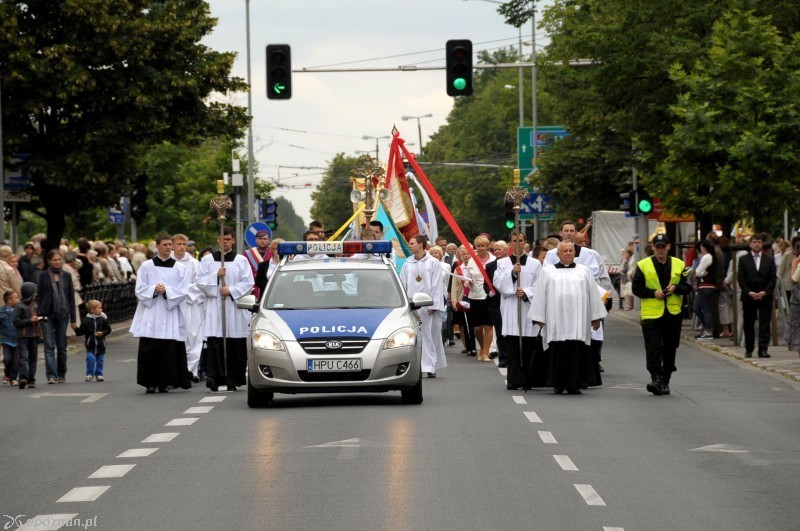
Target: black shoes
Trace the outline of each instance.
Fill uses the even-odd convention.
[[[520,388],[517,386],[511,385],[507,385],[506,388],[508,390],[517,390]]]
[[[500,354],[496,351],[493,351],[489,353],[489,357],[490,359],[494,359],[498,357],[499,355]]]
[[[670,390],[668,382],[664,382],[661,387],[661,391],[663,395],[668,395],[670,394]]]
[[[146,390],[146,394],[154,394],[155,392],[155,388],[153,387],[147,387]]]
[[[436,378],[436,373],[434,372],[428,372],[426,373],[428,378]]]
[[[600,373],[604,373],[605,371],[601,364],[599,362],[598,364],[598,368]]]
[[[568,388],[567,390],[567,394],[572,395],[578,395],[582,394],[581,390],[577,388]]]
[[[565,388],[563,387],[555,387],[554,389],[554,393],[557,394],[561,394],[564,392]]]
[[[228,392],[229,391],[237,391],[237,388],[235,386],[229,385],[227,387]]]
[[[472,357],[476,357],[477,355],[477,351],[473,350],[467,353],[467,356]]]
[[[469,350],[468,349],[464,349],[460,352],[463,354],[469,354]]]
[[[759,352],[758,357],[761,358],[769,358],[772,356],[766,351],[761,351],[763,352]]]
[[[451,340],[448,341],[448,346],[453,346],[455,345],[455,341]]]
[[[746,358],[752,358],[753,352],[752,350],[747,350],[744,356]]]
[[[208,378],[206,380],[206,387],[212,391],[213,392],[217,392],[219,388],[214,378]]]
[[[498,367],[501,368],[507,368],[508,365],[507,362],[502,361],[498,363]]]
[[[168,393],[169,391],[168,387],[166,386],[160,386],[159,389],[159,393]]]
[[[662,383],[659,377],[653,377],[652,382],[648,383],[646,387],[647,391],[657,396],[662,395]]]

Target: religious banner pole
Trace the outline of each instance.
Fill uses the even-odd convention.
[[[521,261],[522,250],[518,244],[523,231],[519,214],[522,202],[530,196],[526,189],[519,186],[520,182],[520,169],[514,169],[515,185],[506,191],[505,198],[508,201],[513,201],[515,216],[515,226],[518,233],[517,238],[517,244],[513,246],[516,258],[516,263],[521,265]],[[523,334],[522,319],[522,298],[517,296],[518,308],[519,355],[520,359],[520,366],[523,367],[522,340]],[[520,289],[521,279],[521,271],[517,279],[517,289]]]
[[[227,209],[232,208],[232,202],[230,198],[224,194],[224,180],[217,180],[217,196],[213,197],[210,202],[211,208],[216,211],[218,215],[220,234],[220,241],[219,245],[220,255],[220,269],[225,267],[224,230]],[[222,332],[223,348],[223,355],[225,374],[228,375],[227,356],[227,334],[226,311],[226,301],[224,296],[220,295],[220,316]],[[226,286],[224,275],[221,279],[221,288]]]

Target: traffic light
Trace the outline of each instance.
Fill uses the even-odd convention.
[[[264,222],[268,225],[271,230],[275,230],[278,226],[277,217],[278,217],[277,208],[277,203],[270,195],[263,200],[263,204]]]
[[[516,213],[514,207],[514,202],[510,200],[505,200],[505,225],[506,229],[510,230],[514,230],[516,227]]]
[[[462,39],[460,40],[448,40],[446,44],[446,70],[447,94],[451,96],[456,96],[471,95],[473,92],[472,44],[470,40]]]
[[[639,214],[643,214],[647,215],[651,213],[653,209],[653,200],[651,196],[642,188],[638,188],[636,192],[636,201]]]
[[[287,44],[273,44],[266,47],[267,79],[267,95],[268,99],[291,99],[291,59],[290,46]]]
[[[148,193],[147,189],[148,175],[143,173],[136,176],[134,180],[131,195],[131,216],[137,223],[142,221],[148,213],[149,209],[147,202]]]
[[[631,190],[619,194],[622,201],[622,203],[619,208],[626,211],[633,216],[637,215],[637,209],[636,190]]]

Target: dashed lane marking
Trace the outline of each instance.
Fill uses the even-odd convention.
[[[180,434],[176,432],[171,433],[160,433],[154,434],[148,437],[141,442],[143,443],[152,443],[169,442],[176,438]]]
[[[215,406],[198,406],[196,407],[191,407],[182,413],[186,415],[197,414],[202,414],[210,412]]]
[[[620,527],[609,527],[605,526],[604,528],[603,526],[603,531],[624,531],[624,528]]]
[[[518,395],[513,395],[513,399],[516,404],[527,404],[527,403],[526,399],[522,396]]]
[[[120,478],[124,476],[137,465],[133,464],[126,464],[124,465],[108,465],[100,468],[88,477],[88,479]]]
[[[528,419],[531,423],[542,423],[542,421],[538,415],[534,412],[530,411],[528,411],[524,412],[524,414]]]
[[[165,424],[165,426],[190,426],[198,420],[197,416],[192,418],[177,418],[172,420]]]
[[[18,528],[18,531],[55,531],[61,528],[67,521],[71,521],[78,516],[78,513],[61,513],[59,514],[51,514],[37,515],[27,520],[25,524]]]
[[[98,498],[110,488],[110,486],[93,486],[89,487],[82,487],[74,488],[58,500],[57,503],[83,502],[94,501]]]
[[[584,499],[587,505],[594,506],[606,506],[606,504],[591,485],[585,484],[574,484],[575,487]]]
[[[127,458],[146,457],[152,454],[158,450],[158,448],[138,448],[136,449],[129,449],[117,456],[117,458]]]
[[[550,431],[539,431],[538,433],[543,443],[550,444],[557,444],[557,442],[553,435]]]
[[[564,471],[577,471],[579,470],[573,462],[568,456],[564,455],[554,455],[554,457],[557,462]]]
[[[498,368],[498,372],[499,371],[501,375],[506,376],[507,376],[507,368]]]
[[[198,402],[203,403],[213,403],[220,402],[224,401],[227,397],[228,396],[211,396],[207,397],[204,397]]]

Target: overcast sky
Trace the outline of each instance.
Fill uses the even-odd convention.
[[[388,136],[395,124],[407,143],[419,143],[416,120],[402,121],[403,116],[433,114],[432,118],[421,118],[422,143],[444,123],[452,107],[452,98],[445,94],[445,71],[409,72],[293,73],[293,97],[289,100],[267,100],[265,83],[265,45],[283,43],[291,45],[292,69],[328,66],[360,68],[395,67],[402,65],[443,66],[445,42],[449,39],[472,39],[474,52],[518,44],[518,29],[505,25],[496,4],[483,0],[297,0],[287,1],[251,0],[250,5],[251,65],[253,100],[255,156],[260,165],[257,177],[295,188],[278,188],[274,196],[290,199],[301,217],[310,222],[311,191],[321,180],[324,169],[304,169],[291,167],[325,167],[338,151],[353,156],[356,150],[375,150],[376,140],[362,140],[363,136]],[[209,0],[212,16],[218,19],[217,28],[204,42],[215,50],[239,52],[233,73],[246,79],[246,0]],[[388,140],[380,140],[379,150],[382,163],[388,151]],[[523,38],[530,41],[529,25],[523,31]],[[246,94],[235,101],[246,106]],[[419,151],[416,145],[409,148],[413,153]]]

